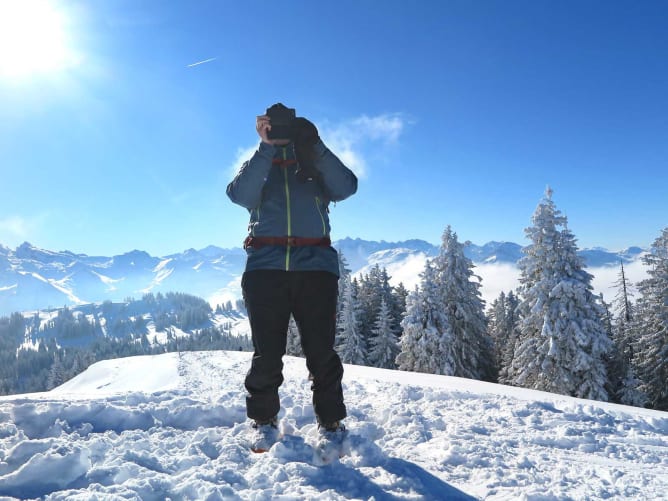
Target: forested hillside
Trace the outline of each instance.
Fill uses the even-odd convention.
[[[247,335],[234,333],[235,326],[246,317],[230,303],[218,306],[215,311],[202,299],[184,293],[146,294],[141,300],[130,299],[121,303],[107,302],[77,307],[38,311],[32,314],[15,313],[8,317],[0,317],[0,394],[22,393],[47,390],[55,387],[86,369],[91,364],[99,360],[135,355],[180,351],[225,349],[230,350],[249,350],[251,345]]]

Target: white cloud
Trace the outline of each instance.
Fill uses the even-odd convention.
[[[369,272],[374,265],[378,265],[386,269],[390,278],[390,284],[397,287],[401,282],[407,290],[411,291],[421,284],[421,275],[424,270],[427,259],[427,257],[422,251],[414,254],[410,254],[404,259],[394,262],[392,261],[386,262],[382,260],[370,260],[368,265],[357,271],[354,275],[359,279]]]
[[[481,293],[488,306],[497,298],[501,291],[507,292],[516,289],[519,284],[519,270],[515,265],[496,263],[494,264],[478,264],[472,271],[483,278]],[[586,268],[587,272],[593,275],[592,285],[595,294],[603,293],[604,300],[608,303],[612,302],[618,292],[615,286],[620,270],[618,266],[596,267]],[[647,268],[639,259],[631,263],[625,265],[625,273],[628,280],[634,285],[640,281],[647,278]]]
[[[0,219],[0,244],[15,246],[19,245],[26,241],[34,243],[42,237],[42,233],[46,230],[54,215],[54,212],[44,212],[39,214],[29,216],[15,215],[10,215]]]
[[[374,117],[369,117],[364,115],[356,119],[352,123],[353,127],[364,136],[374,140],[383,140],[387,142],[396,142],[401,134],[405,126],[405,121],[399,114],[385,114]]]
[[[252,146],[245,148],[238,148],[235,154],[235,157],[233,161],[226,170],[227,175],[226,178],[232,179],[238,172],[241,166],[245,161],[249,160],[258,148],[258,144],[257,143]]]
[[[517,288],[519,284],[519,270],[515,265],[503,263],[495,263],[491,264],[479,264],[473,269],[473,273],[482,278],[481,296],[486,302],[486,307],[489,307],[502,291],[506,293]]]
[[[611,303],[617,294],[617,289],[614,285],[619,278],[620,269],[618,265],[587,269],[594,277],[592,284],[596,293],[602,292],[605,302]],[[635,285],[642,280],[648,278],[647,267],[639,260],[624,265],[625,275],[627,279],[632,285],[632,290],[635,289]]]
[[[362,153],[354,146],[347,141],[334,139],[330,140],[325,139],[325,142],[328,146],[348,168],[349,168],[360,178],[367,178],[367,163]]]
[[[394,113],[371,116],[363,115],[354,119],[336,124],[325,123],[321,128],[320,133],[324,141],[333,152],[351,169],[361,178],[366,178],[368,174],[368,163],[365,152],[371,143],[379,143],[383,146],[397,143],[407,123],[403,115]],[[377,144],[373,147],[378,148]]]
[[[0,243],[12,245],[18,244],[31,238],[36,230],[42,223],[44,217],[27,218],[20,216],[13,215],[0,219]]]
[[[514,264],[499,263],[477,264],[473,269],[473,274],[482,277],[480,292],[488,307],[495,300],[502,291],[506,293],[517,288],[519,284],[519,270]],[[407,290],[412,291],[415,287],[420,285],[421,277],[427,257],[422,253],[418,253],[403,261],[386,266],[388,273],[391,277],[390,283],[395,287],[401,282]],[[363,268],[358,275],[360,275],[369,270]]]

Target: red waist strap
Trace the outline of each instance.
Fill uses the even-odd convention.
[[[286,167],[289,165],[296,164],[297,160],[293,158],[294,159],[287,159],[283,160],[283,159],[274,158],[273,160],[272,158],[272,164],[275,164],[280,166],[281,167]]]
[[[331,241],[329,237],[317,238],[293,237],[271,237],[261,236],[257,237],[249,236],[244,240],[244,249],[251,247],[257,249],[261,247],[269,245],[294,247],[307,246],[321,246],[328,247],[331,245]]]

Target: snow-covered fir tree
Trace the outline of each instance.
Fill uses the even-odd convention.
[[[598,294],[598,300],[603,309],[603,316],[602,321],[604,329],[610,339],[612,339],[613,335],[613,319],[611,311],[611,305],[605,301],[603,293]]]
[[[620,262],[620,270],[617,281],[614,284],[617,290],[615,298],[613,301],[613,315],[618,319],[617,326],[621,325],[623,328],[632,322],[634,314],[633,313],[633,285],[628,278],[625,273],[623,262]]]
[[[406,302],[408,294],[408,291],[401,281],[397,286],[393,287],[394,304],[391,312],[394,323],[395,332],[401,332],[401,322],[405,314],[406,308]]]
[[[393,323],[396,330],[401,320],[401,314],[398,311],[397,299],[390,284],[390,277],[385,268],[381,268],[378,264],[375,264],[368,273],[361,277],[359,285],[359,291],[357,299],[360,309],[360,322],[362,334],[366,347],[370,347],[374,336],[374,325],[379,313],[382,301],[385,301],[393,314],[399,313],[399,318],[393,317]]]
[[[345,288],[344,284],[349,281],[352,273],[344,254],[342,250],[338,249],[337,252],[338,256],[339,272],[338,291],[337,312],[337,318],[340,313],[340,309],[343,302],[343,295]]]
[[[511,290],[507,295],[503,291],[494,301],[491,306],[488,316],[488,332],[493,341],[494,349],[494,358],[499,372],[498,379],[500,383],[507,383],[507,368],[512,361],[517,335],[517,315],[516,311],[518,303],[517,298]]]
[[[398,341],[394,327],[390,309],[384,298],[381,303],[381,307],[378,315],[373,332],[374,336],[372,339],[368,359],[369,365],[380,368],[394,369],[396,367],[395,360],[399,350]]]
[[[408,296],[406,314],[402,324],[403,331],[400,342],[400,352],[397,358],[399,369],[478,379],[493,379],[492,344],[487,332],[484,304],[479,292],[480,282],[471,280],[473,263],[464,256],[463,245],[458,242],[456,235],[448,225],[444,232],[439,256],[426,263],[419,289]]]
[[[621,380],[616,394],[617,400],[621,403],[625,405],[640,407],[645,407],[648,401],[647,396],[643,390],[643,383],[637,376],[633,367],[630,363],[627,367],[627,373]]]
[[[65,374],[66,370],[63,366],[59,355],[56,353],[54,360],[49,372],[47,383],[47,389],[51,390],[63,384],[67,379]]]
[[[343,293],[340,308],[340,312],[337,321],[337,338],[336,349],[342,361],[349,364],[362,365],[366,364],[366,352],[364,340],[362,336],[360,321],[360,308],[357,299],[357,281],[348,276],[347,280],[340,283]]]
[[[438,374],[442,374],[441,354],[440,349],[442,336],[447,339],[450,335],[450,328],[446,317],[438,284],[436,270],[428,259],[422,272],[420,286],[407,296],[406,314],[401,324],[403,329],[400,340],[399,354],[396,359],[397,366],[400,370]]]
[[[506,344],[508,336],[504,328],[505,327],[507,314],[506,307],[506,294],[502,291],[497,298],[493,301],[487,314],[488,324],[488,334],[492,340],[494,361],[495,365],[499,368],[502,357],[502,351]]]
[[[484,312],[484,302],[481,298],[479,277],[474,275],[472,261],[464,255],[464,246],[458,241],[456,233],[448,225],[443,234],[439,255],[433,260],[440,297],[449,328],[449,334],[440,338],[440,347],[442,368],[440,373],[447,375],[492,381],[497,378],[493,359],[492,339],[487,334],[487,321]]]
[[[592,291],[592,276],[584,270],[584,264],[578,256],[575,238],[567,227],[567,220],[556,207],[552,199],[552,190],[548,188],[545,197],[539,204],[532,218],[532,226],[525,230],[531,244],[524,249],[525,256],[519,262],[520,273],[519,336],[509,373],[509,381],[515,385],[583,398],[607,400],[608,396],[605,387],[607,380],[605,361],[612,345],[603,325],[604,310]]]
[[[640,389],[648,396],[648,402],[654,409],[663,410],[668,410],[668,226],[662,232],[652,245],[650,253],[643,257],[644,264],[648,267],[648,278],[638,283],[638,289],[641,295],[638,303],[636,329],[638,333],[634,345],[633,364],[642,383]]]
[[[637,378],[632,362],[633,357],[634,327],[635,312],[632,300],[633,296],[633,285],[626,275],[622,261],[617,281],[614,285],[617,291],[612,304],[613,325],[612,327],[614,348],[610,360],[609,369],[609,378],[613,400],[626,405],[643,406],[646,402],[646,397],[640,389],[641,381]]]
[[[288,326],[287,334],[286,353],[292,356],[304,357],[304,356],[301,344],[300,336],[296,322],[293,316],[291,314]]]

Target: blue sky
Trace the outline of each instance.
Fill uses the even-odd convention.
[[[613,249],[650,244],[668,223],[668,3],[661,1],[334,1],[82,1],[42,2],[19,0],[0,2],[0,29],[0,179],[0,243],[13,248],[26,240],[39,247],[108,256],[139,248],[159,256],[210,245],[238,247],[246,234],[247,212],[226,199],[225,188],[239,165],[258,144],[254,117],[279,100],[316,123],[326,143],[360,176],[359,193],[331,209],[333,236],[394,241],[417,238],[436,243],[449,223],[463,240],[525,242],[524,230],[548,183],[581,247],[601,246]]]

